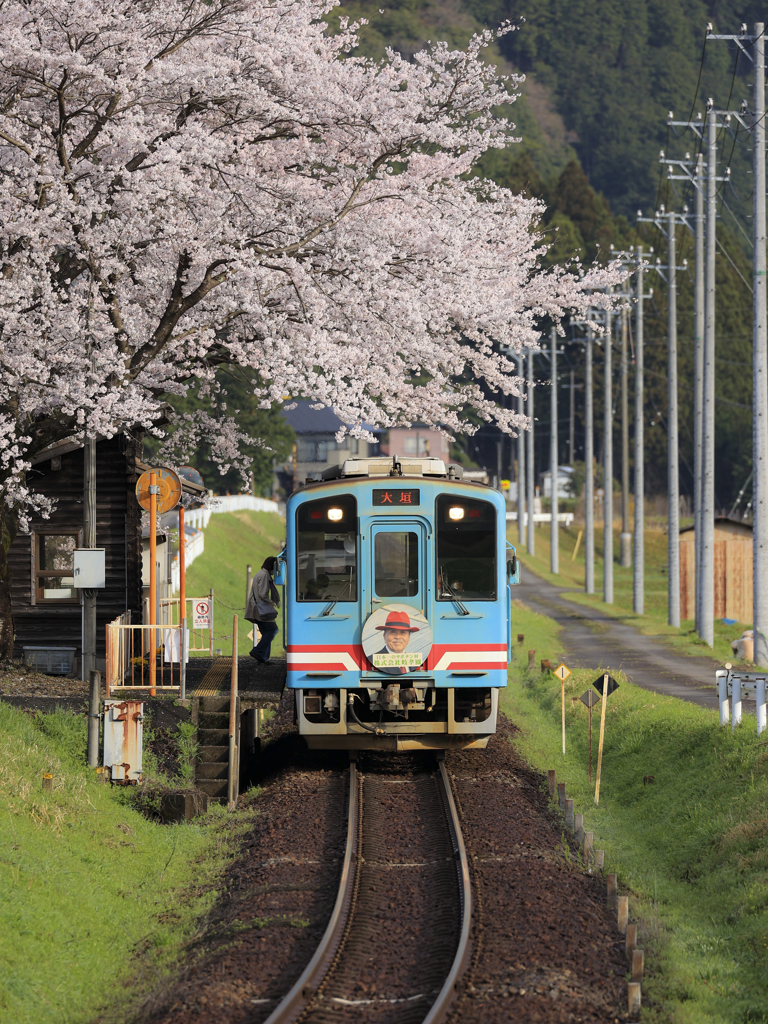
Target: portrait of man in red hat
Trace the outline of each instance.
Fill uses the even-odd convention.
[[[419,670],[421,662],[421,657],[417,665],[377,665],[376,660],[376,655],[403,655],[407,650],[412,634],[419,631],[419,627],[412,625],[408,614],[403,611],[392,611],[388,615],[384,625],[379,625],[374,628],[378,631],[383,632],[385,645],[380,651],[376,651],[372,659],[377,669],[388,674],[405,674],[409,671],[413,672]]]

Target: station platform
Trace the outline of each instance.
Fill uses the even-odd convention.
[[[238,666],[238,693],[242,710],[257,708],[277,708],[281,699],[287,676],[287,664],[285,658],[272,658],[269,664],[260,664],[249,656],[242,656],[237,658]],[[207,658],[190,658],[187,666],[186,687],[187,698],[193,700],[204,697],[230,697],[232,658],[228,656],[213,659]]]

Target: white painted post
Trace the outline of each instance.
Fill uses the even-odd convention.
[[[721,726],[727,726],[729,719],[728,688],[727,689],[728,676],[728,672],[716,672],[717,680],[720,715],[720,722]]]
[[[735,731],[736,726],[741,724],[742,718],[742,693],[741,680],[738,676],[732,679],[732,730]]]
[[[756,681],[756,705],[757,733],[759,737],[766,728],[766,715],[765,692],[766,685],[764,677]]]

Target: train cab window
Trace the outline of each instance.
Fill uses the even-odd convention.
[[[495,600],[497,592],[496,513],[492,503],[455,495],[440,495],[436,503],[437,563],[437,600],[459,600],[463,602],[477,600]]]
[[[418,535],[414,532],[380,532],[375,535],[374,547],[375,593],[381,597],[397,597],[416,596],[419,588]]]
[[[357,511],[354,496],[342,495],[302,504],[297,511],[297,600],[301,602],[353,602],[357,600]]]

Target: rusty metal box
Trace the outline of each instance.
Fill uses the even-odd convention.
[[[122,700],[104,700],[104,733],[103,766],[110,774],[111,781],[122,784],[139,782],[142,770],[143,724],[143,705],[142,701]]]

